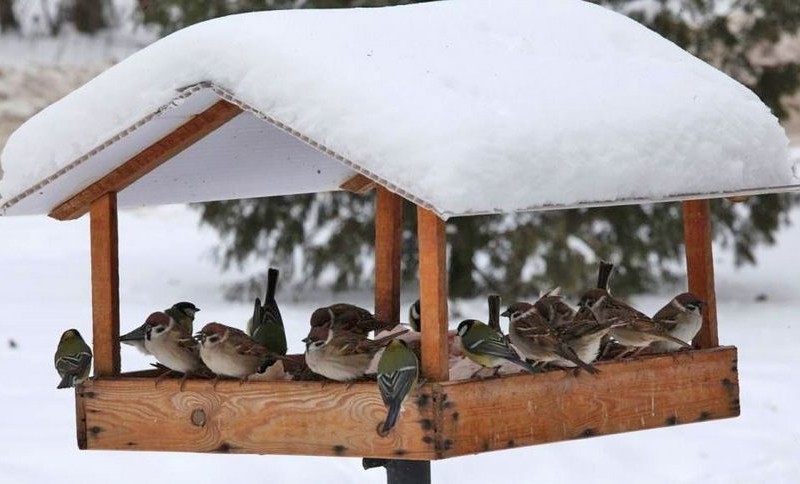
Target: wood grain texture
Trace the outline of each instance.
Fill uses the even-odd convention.
[[[417,214],[419,253],[419,277],[421,308],[421,364],[423,376],[429,381],[445,381],[449,379],[448,358],[448,310],[447,306],[448,290],[446,260],[446,244],[445,222],[431,211],[418,207]]]
[[[356,174],[341,184],[339,188],[345,191],[358,194],[366,194],[376,187],[375,182],[369,178],[361,174]]]
[[[101,178],[53,209],[48,215],[59,220],[77,219],[88,211],[91,202],[108,192],[119,192],[140,178],[189,147],[241,113],[240,108],[226,101],[219,101],[152,145],[146,148]]]
[[[683,215],[684,237],[689,291],[700,297],[706,304],[703,310],[703,326],[692,342],[697,348],[712,348],[719,345],[717,322],[716,300],[712,248],[712,232],[709,200],[693,200],[683,202]]]
[[[156,388],[153,379],[120,377],[89,380],[78,397],[86,410],[87,448],[92,449],[311,455],[334,456],[358,456],[427,460],[433,456],[433,408],[431,395],[425,389],[411,395],[393,431],[383,439],[376,431],[387,413],[374,382],[357,383],[348,389],[345,384],[312,382],[248,382],[240,385],[238,381],[220,380],[215,391],[209,380],[188,380],[182,393],[177,379],[165,379]]]
[[[119,310],[118,240],[116,193],[105,194],[91,203],[90,228],[92,299],[94,376],[112,376],[120,373]]]
[[[437,406],[442,412],[438,421],[436,446],[437,458],[442,458],[508,448],[739,416],[739,395],[736,348],[731,347],[650,356],[616,362],[595,363],[601,373],[595,377],[582,372],[576,376],[572,370],[559,370],[535,375],[521,374],[481,381],[449,382],[440,384],[441,390]]]
[[[83,391],[83,386],[79,385],[74,388],[75,393],[76,421],[76,435],[77,445],[79,449],[83,450],[87,449],[87,442],[86,419],[84,400],[80,397]]]
[[[401,272],[403,220],[403,198],[381,187],[376,189],[375,246],[375,314],[378,319],[385,321],[399,322],[400,314]]]

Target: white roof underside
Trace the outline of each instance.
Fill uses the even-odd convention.
[[[243,107],[243,113],[119,193],[120,206],[218,200],[335,190],[357,172],[444,216],[614,204],[787,190],[798,185],[787,150],[788,140],[770,111],[748,89],[626,17],[577,0],[454,0],[380,9],[274,11],[226,17],[185,29],[140,51],[35,116],[13,134],[1,155],[0,210],[5,215],[46,213],[222,98]]]

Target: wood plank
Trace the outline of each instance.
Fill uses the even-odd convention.
[[[356,383],[348,389],[347,384],[311,382],[248,382],[241,385],[238,381],[220,380],[215,391],[210,380],[187,380],[183,393],[179,391],[179,379],[165,379],[156,388],[153,379],[116,377],[89,380],[83,388],[87,419],[87,445],[90,449],[273,454],[339,456],[358,456],[418,460],[429,460],[433,455],[433,399],[428,388],[410,397],[394,430],[386,437],[380,437],[376,430],[385,418],[385,409],[375,382]]]
[[[85,401],[83,397],[83,386],[79,385],[74,388],[75,392],[76,420],[76,433],[77,445],[79,449],[83,450],[87,449],[87,437],[86,422]]]
[[[358,194],[365,194],[373,190],[376,186],[375,182],[369,178],[361,174],[356,174],[341,184],[339,188],[342,190]]]
[[[241,108],[226,101],[221,100],[142,151],[78,193],[54,208],[48,215],[59,220],[77,219],[88,211],[91,202],[108,192],[119,192],[140,178],[189,147],[241,113]]]
[[[595,363],[602,373],[594,377],[583,372],[576,376],[569,370],[559,370],[533,375],[521,374],[481,381],[449,382],[440,384],[443,394],[439,397],[442,414],[436,444],[437,458],[442,458],[509,448],[739,416],[739,395],[736,348],[720,347],[713,349],[682,352],[666,355],[656,355],[621,361]]]
[[[92,296],[94,376],[110,376],[120,374],[119,314],[118,238],[116,194],[112,192],[102,196],[91,203],[90,227]]]
[[[382,187],[378,187],[376,195],[375,240],[375,314],[379,320],[399,322],[400,316],[401,270],[403,221],[403,198]]]
[[[707,303],[703,311],[704,323],[700,331],[693,341],[694,346],[701,348],[711,348],[719,345],[717,325],[717,315],[712,246],[712,232],[709,200],[694,200],[683,202],[683,215],[684,237],[689,291],[695,294]]]
[[[448,318],[447,299],[448,295],[446,257],[446,243],[445,222],[432,212],[419,206],[417,212],[419,252],[419,275],[422,329],[421,334],[421,364],[423,376],[430,382],[448,380],[449,375],[448,362]]]

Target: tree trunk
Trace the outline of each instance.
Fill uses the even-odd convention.
[[[15,31],[19,31],[19,25],[13,10],[13,0],[0,0],[0,32]]]

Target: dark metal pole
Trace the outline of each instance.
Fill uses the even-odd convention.
[[[431,484],[430,461],[396,460],[398,459],[380,459],[364,458],[362,462],[364,469],[369,469],[382,466],[386,469],[387,477],[387,484]]]

